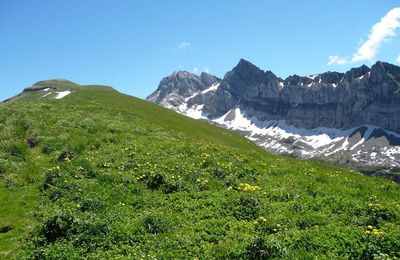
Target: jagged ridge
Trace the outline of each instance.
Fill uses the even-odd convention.
[[[175,84],[170,82],[170,77],[163,79],[162,83],[152,97],[157,96],[163,85],[170,85],[173,94],[166,98],[158,95],[158,99],[151,98],[147,99],[195,118],[203,118],[237,130],[244,131],[245,135],[261,145],[274,152],[294,154],[303,157],[322,157],[343,154],[343,150],[349,151],[352,146],[345,145],[347,135],[357,128],[365,125],[370,129],[385,129],[389,131],[382,140],[366,146],[365,150],[352,149],[349,156],[351,160],[361,163],[397,165],[394,161],[398,159],[400,151],[394,143],[388,141],[389,132],[400,132],[400,67],[384,62],[378,62],[370,68],[364,65],[360,67],[352,69],[345,73],[333,72],[327,72],[315,75],[302,76],[294,75],[281,79],[270,71],[264,71],[242,58],[234,69],[228,72],[221,81],[196,91],[189,90],[185,91],[184,85],[179,87],[181,95],[177,98],[174,88]],[[292,144],[275,136],[273,132],[265,130],[283,119],[284,125],[300,129],[296,132],[312,131],[317,128],[328,129],[343,132],[344,138],[340,140],[340,146],[335,137],[329,134],[333,131],[321,132],[330,138],[330,147],[310,146],[305,137],[301,135],[289,135],[293,140]],[[360,161],[360,154],[369,155],[374,154],[373,147],[378,146],[378,158],[380,153],[382,159],[366,157]],[[258,126],[261,121],[262,133],[256,135],[249,129],[250,125]],[[356,143],[369,140],[368,136],[360,135]],[[186,72],[186,78],[196,78],[197,76]],[[241,122],[236,122],[238,118],[242,118]],[[315,142],[319,140],[317,135]]]

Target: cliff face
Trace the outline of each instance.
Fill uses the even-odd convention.
[[[364,66],[350,70],[346,73],[328,72],[322,74],[303,77],[295,75],[282,80],[269,71],[265,72],[242,59],[235,68],[226,74],[217,91],[208,93],[208,95],[204,100],[204,112],[210,113],[211,117],[217,117],[226,113],[234,106],[240,105],[246,112],[248,116],[255,116],[260,120],[282,119],[294,126],[309,129],[318,127],[345,128],[366,124],[380,126],[389,130],[400,132],[400,72],[400,68],[386,63],[378,62],[370,69]]]
[[[236,66],[221,80],[208,74],[207,84],[201,77],[185,72],[186,77],[191,79],[180,80],[176,79],[176,73],[162,80],[159,87],[148,99],[149,100],[196,118],[202,118],[216,122],[226,126],[239,113],[245,118],[249,120],[249,124],[261,124],[263,128],[267,128],[266,122],[284,121],[287,126],[311,131],[317,128],[326,128],[344,131],[366,125],[400,133],[400,67],[388,63],[378,62],[370,68],[364,65],[350,70],[346,73],[330,72],[315,75],[303,76],[293,75],[283,80],[269,71],[264,71],[242,58]],[[256,140],[265,140],[265,134],[260,134]],[[360,135],[361,139],[369,140],[367,136]],[[303,152],[305,148],[300,145],[298,150]],[[292,153],[292,147],[285,147]],[[270,143],[263,146],[272,146],[269,138]],[[322,154],[331,153],[326,151]]]

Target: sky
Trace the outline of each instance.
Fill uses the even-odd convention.
[[[184,70],[198,74],[205,70],[221,78],[237,64],[240,58],[244,58],[264,70],[270,70],[282,78],[292,74],[305,75],[320,73],[327,71],[343,71],[365,64],[370,66],[378,60],[400,65],[400,2],[396,0],[338,0],[332,1],[310,0],[281,0],[277,1],[245,0],[168,0],[115,0],[111,1],[93,0],[37,0],[0,0],[0,100],[13,96],[37,81],[58,78],[68,79],[79,84],[98,84],[112,86],[121,92],[143,98],[156,89],[161,79],[177,70]]]

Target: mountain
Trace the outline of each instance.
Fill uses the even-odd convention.
[[[182,82],[179,86],[169,77],[164,78],[157,89],[148,100],[194,118],[200,118],[241,132],[248,138],[271,152],[305,158],[313,158],[342,163],[351,163],[358,166],[376,166],[392,168],[400,167],[400,67],[379,61],[370,68],[364,65],[344,73],[333,72],[304,76],[294,75],[282,80],[270,71],[264,71],[242,58],[236,66],[222,78],[197,90],[191,87],[186,92]],[[186,78],[196,78],[197,76],[186,72]],[[168,91],[160,95],[161,89],[166,90],[164,86],[169,86]]]
[[[51,98],[60,99],[70,94],[78,85],[70,81],[62,79],[54,79],[52,80],[40,81],[36,83],[31,86],[24,89],[22,93],[19,94],[4,101],[5,102],[15,101],[22,100],[33,100],[45,98]]]
[[[221,81],[220,79],[214,76],[204,72],[199,76],[190,73],[185,71],[178,71],[180,72],[175,72],[171,75],[162,79],[156,91],[150,95],[147,99],[152,102],[163,105],[167,107],[176,107],[184,103],[186,99],[193,95],[203,91],[207,89],[211,86]]]
[[[319,162],[299,160],[269,153],[235,132],[184,116],[149,102],[123,94],[107,86],[82,86],[66,80],[40,81],[0,106],[0,259],[177,259],[196,258],[200,259],[331,258],[371,259],[400,257],[400,208],[398,204],[400,185],[383,178],[374,178]],[[177,82],[192,82],[194,89],[178,95],[191,96],[196,91],[202,93],[211,88],[218,90],[223,82],[205,74],[209,81],[187,75],[175,75]]]

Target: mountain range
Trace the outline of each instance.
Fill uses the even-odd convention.
[[[248,61],[241,59],[238,64],[221,79],[204,72],[200,76],[184,71],[178,71],[162,79],[156,90],[147,97],[148,101],[158,104],[193,118],[205,120],[242,133],[249,139],[271,152],[309,159],[314,158],[345,164],[349,163],[358,166],[375,166],[393,168],[400,167],[400,67],[387,63],[378,61],[370,68],[364,65],[342,73],[329,71],[324,73],[304,76],[292,75],[283,80],[270,71],[264,71]]]

